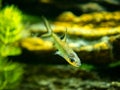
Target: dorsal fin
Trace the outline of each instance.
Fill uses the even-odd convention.
[[[67,27],[64,34],[64,39],[63,37],[62,41],[67,42]]]

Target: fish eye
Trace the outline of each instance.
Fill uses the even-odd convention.
[[[76,61],[72,58],[70,58],[70,61],[72,62]]]

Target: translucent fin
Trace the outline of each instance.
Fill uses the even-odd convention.
[[[46,27],[47,31],[48,31],[48,35],[52,34],[52,30],[49,23],[45,17],[43,15],[42,18]]]
[[[62,57],[64,56],[58,51],[57,52],[56,50],[55,55],[58,55]]]
[[[40,36],[44,38],[45,37],[50,37],[52,35],[50,33],[46,33],[48,34],[44,34]]]
[[[67,42],[67,27],[64,35],[64,39],[63,37],[62,41]]]

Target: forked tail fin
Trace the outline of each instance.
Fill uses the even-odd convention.
[[[42,17],[43,21],[48,32],[47,34],[42,35],[42,37],[44,37],[51,36],[52,32],[52,30],[48,21],[43,15]]]

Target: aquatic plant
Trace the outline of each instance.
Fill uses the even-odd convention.
[[[21,23],[22,19],[22,15],[20,11],[14,6],[8,6],[4,8],[5,9],[0,10],[0,90],[11,90],[16,89],[18,85],[19,85],[23,75],[23,67],[22,65],[17,63],[11,62],[8,61],[7,56],[14,55],[12,56],[17,55],[21,53],[21,50],[17,43],[17,41],[21,38],[22,30],[22,25]]]
[[[16,42],[21,38],[22,30],[23,27],[21,23],[22,21],[22,15],[20,11],[14,6],[12,5],[13,6],[8,6],[1,10],[0,13],[0,55],[3,56],[16,55],[21,53],[21,49],[17,46]]]
[[[21,80],[22,80],[23,73],[24,71],[23,70],[23,66],[20,64],[16,63],[8,62],[7,58],[1,57],[0,58],[0,90],[10,90],[17,89],[18,85],[19,85]]]
[[[0,9],[2,5],[2,0],[0,0]]]

